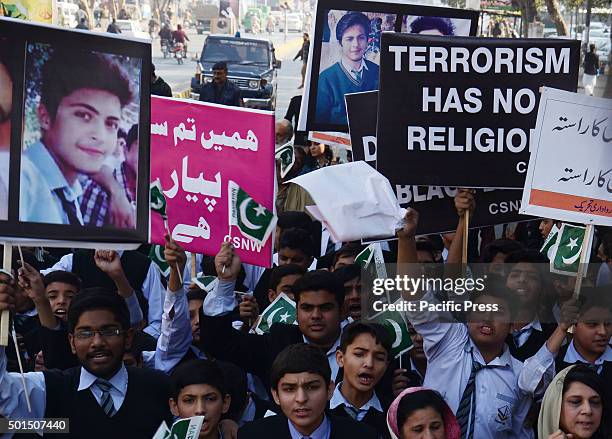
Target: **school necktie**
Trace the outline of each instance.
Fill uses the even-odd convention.
[[[357,82],[361,82],[362,78],[362,71],[351,70],[351,71],[354,75],[355,78]]]
[[[60,200],[62,207],[68,218],[69,224],[74,225],[83,225],[77,213],[77,209],[78,207],[75,201],[68,201],[64,192],[64,188],[58,188],[54,190],[54,191]]]
[[[353,407],[348,406],[344,404],[343,407],[346,412],[353,420],[357,421],[358,415],[359,414],[358,410]]]
[[[97,379],[95,383],[102,392],[102,396],[100,400],[100,405],[103,409],[105,413],[108,417],[112,417],[116,413],[114,406],[113,401],[110,394],[110,390],[112,386],[110,382],[101,379]]]
[[[478,371],[485,367],[485,366],[475,361],[472,356],[472,367],[471,372],[456,413],[456,417],[460,425],[461,435],[461,439],[473,439],[474,425],[476,405],[474,392],[475,388],[475,376]]]
[[[522,343],[521,344],[521,340],[526,333],[530,332],[531,328],[531,327],[527,328],[523,328],[519,330],[515,331],[512,332],[512,336],[516,347],[521,347]],[[525,340],[525,342],[526,342],[529,337],[528,336]]]

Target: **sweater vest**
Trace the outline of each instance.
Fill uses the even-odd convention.
[[[163,420],[171,426],[172,418],[169,408],[170,386],[168,376],[158,371],[128,367],[128,386],[124,401],[114,416],[108,418],[98,403],[90,389],[78,390],[81,367],[76,367],[65,371],[53,370],[44,372],[46,387],[46,401],[45,418],[69,418],[69,434],[53,434],[55,438],[135,438],[150,439]]]

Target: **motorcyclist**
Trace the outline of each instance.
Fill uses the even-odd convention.
[[[188,37],[180,24],[177,25],[177,30],[172,33],[172,39],[174,43],[175,44],[180,42],[183,46],[183,50],[185,57],[187,53],[187,46],[186,41],[190,41]]]
[[[159,32],[158,34],[160,38],[160,43],[162,46],[167,45],[169,46],[171,43],[173,38],[173,34],[170,28],[168,23],[165,23],[162,28]]]

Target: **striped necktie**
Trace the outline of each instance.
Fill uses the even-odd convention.
[[[472,369],[457,410],[456,417],[460,425],[461,435],[461,439],[473,439],[474,425],[476,405],[474,390],[475,390],[475,376],[478,371],[485,367],[485,366],[477,362],[472,355]]]
[[[110,390],[112,386],[111,382],[101,379],[97,379],[95,384],[102,392],[102,396],[99,403],[108,417],[112,417],[116,412],[114,406],[113,401],[110,394]]]
[[[53,190],[60,200],[62,207],[68,218],[69,224],[74,225],[83,225],[77,213],[78,206],[75,201],[69,201],[66,197],[64,190],[64,188],[58,188]]]
[[[355,78],[357,82],[361,82],[362,78],[362,71],[352,70],[351,71],[354,75]]]
[[[348,406],[349,405],[343,404],[343,407],[345,411],[353,420],[358,421],[358,418],[359,412],[356,408]]]

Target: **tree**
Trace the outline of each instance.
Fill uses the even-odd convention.
[[[537,7],[536,0],[514,0],[515,4],[519,7],[522,17],[522,24],[523,28],[522,35],[527,36],[528,34],[529,24],[539,20],[537,11]]]
[[[559,4],[557,0],[545,0],[545,2],[549,15],[551,19],[555,24],[558,36],[565,36],[569,34],[568,27],[564,19],[559,10]]]

